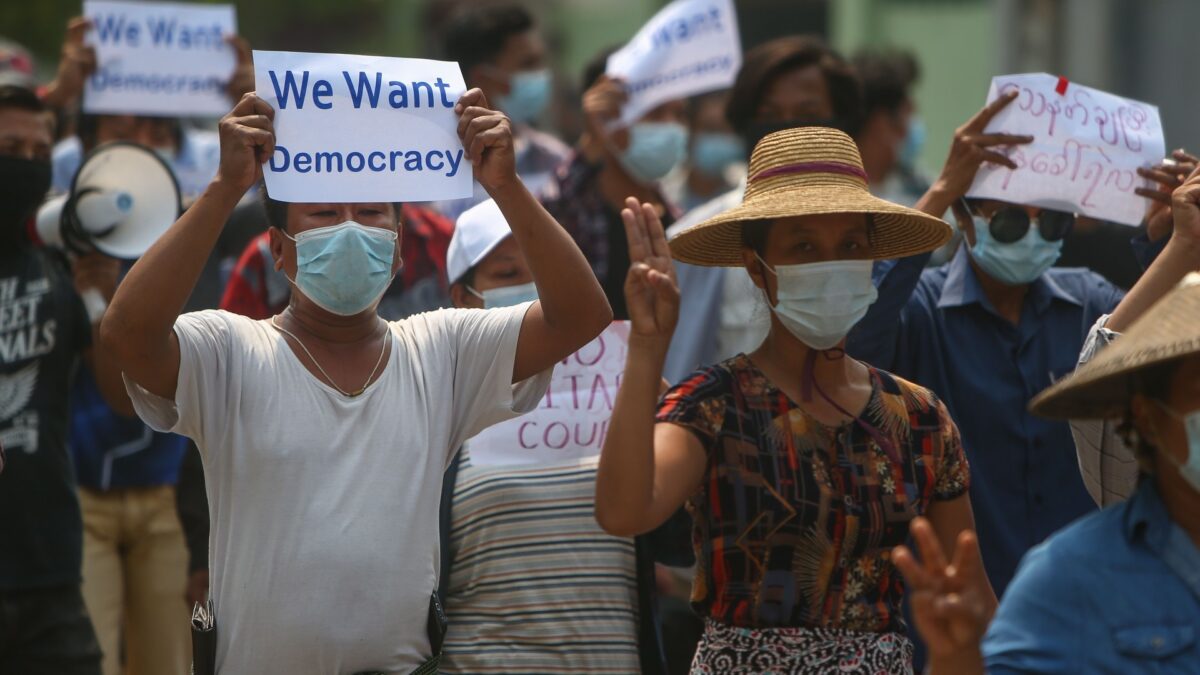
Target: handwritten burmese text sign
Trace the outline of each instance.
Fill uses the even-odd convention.
[[[625,80],[629,98],[622,111],[621,120],[628,125],[656,106],[668,100],[683,98],[731,86],[741,63],[741,51],[736,12],[732,0],[675,0],[657,13],[634,37],[629,43],[609,57],[606,69],[608,75]]]
[[[85,112],[175,116],[217,116],[228,112],[232,104],[225,91],[236,64],[236,54],[224,38],[237,32],[233,5],[208,5],[108,0],[84,0],[83,13],[93,24],[87,39],[97,53],[97,71],[86,81],[83,101]]]
[[[1164,159],[1165,145],[1158,109],[1153,105],[1121,97],[1042,73],[994,77],[988,94],[988,103],[1009,92],[1017,92],[1019,96],[993,119],[986,131],[1031,135],[1035,139],[1031,144],[1013,147],[1007,152],[1018,168],[1014,170],[984,163],[967,195],[1069,211],[1135,226],[1143,220],[1148,200],[1135,194],[1135,188],[1149,185],[1135,170],[1153,165]]]
[[[257,93],[275,109],[276,149],[263,171],[270,196],[283,201],[331,202],[422,201],[464,198],[472,195],[472,170],[457,134],[458,117],[452,109],[466,88],[457,63],[420,59],[288,52],[254,51]]]
[[[579,460],[599,455],[605,439],[628,348],[629,322],[619,321],[613,323],[593,341],[556,365],[549,388],[537,408],[526,415],[490,427],[470,440],[468,446],[472,464],[486,466],[546,464]]]

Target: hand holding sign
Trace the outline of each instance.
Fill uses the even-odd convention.
[[[950,151],[942,171],[931,192],[939,197],[936,204],[930,204],[930,212],[940,216],[949,207],[966,194],[980,169],[986,162],[1010,168],[1017,167],[999,148],[1029,143],[1033,140],[1033,136],[998,133],[985,133],[985,129],[996,115],[1014,100],[1016,96],[1003,96],[990,103],[955,131]]]
[[[455,107],[455,112],[460,115],[457,130],[464,149],[475,170],[475,179],[492,194],[517,179],[515,164],[515,151],[510,120],[502,113],[491,109],[481,89],[475,88],[468,91],[460,98]]]
[[[1150,241],[1157,241],[1168,235],[1172,228],[1172,193],[1200,164],[1200,160],[1180,148],[1172,153],[1172,157],[1149,169],[1139,167],[1138,175],[1154,183],[1155,187],[1149,188],[1141,187],[1134,190],[1137,195],[1145,197],[1149,200],[1146,217],[1147,235]]]
[[[274,109],[254,93],[247,93],[238,103],[219,123],[221,154],[216,181],[232,186],[234,194],[242,194],[263,177],[263,164],[269,160],[275,150]]]
[[[44,100],[51,107],[64,107],[77,100],[83,91],[86,80],[96,69],[96,54],[94,48],[84,43],[87,33],[92,27],[91,22],[83,17],[75,17],[68,22],[60,59],[55,78],[48,86]]]
[[[1060,210],[1136,226],[1141,223],[1146,213],[1146,202],[1135,190],[1145,185],[1136,170],[1157,164],[1164,153],[1163,130],[1156,106],[1124,98],[1043,73],[1002,76],[993,79],[989,93],[989,102],[1008,95],[1015,102],[994,116],[986,132],[1028,133],[1036,138],[1030,146],[1013,149],[1008,155],[1015,167],[983,167],[967,195]]]

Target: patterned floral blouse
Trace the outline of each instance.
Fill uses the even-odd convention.
[[[891,440],[898,458],[892,459],[859,424],[850,422],[835,428],[814,420],[781,391],[743,354],[699,371],[670,390],[659,405],[657,420],[681,425],[697,435],[709,460],[701,488],[688,500],[698,564],[692,594],[693,607],[702,615],[733,626],[830,628],[874,632],[903,632],[903,579],[890,560],[891,548],[906,540],[911,519],[923,514],[934,500],[951,500],[967,492],[970,470],[955,426],[942,402],[930,391],[881,370],[870,369],[872,392],[861,418]]]

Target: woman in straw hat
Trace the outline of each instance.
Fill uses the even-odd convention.
[[[973,581],[981,564],[977,544],[969,534],[962,535],[950,563],[928,523],[918,521],[911,527],[922,554],[920,563],[902,546],[893,557],[910,584],[914,619],[929,648],[933,674],[969,675],[973,673],[1196,672],[1200,665],[1200,274],[1190,274],[1163,298],[1164,292],[1187,270],[1200,268],[1200,172],[1196,172],[1171,196],[1176,231],[1162,254],[1107,320],[1110,327],[1128,331],[1073,374],[1033,399],[1032,411],[1051,418],[1121,420],[1120,427],[1141,468],[1136,488],[1129,499],[1078,521],[1027,553],[989,628],[986,592]]]
[[[631,199],[623,214],[633,266],[624,285],[632,322],[626,369],[601,457],[596,496],[596,518],[611,534],[630,535],[652,530],[685,502],[694,518],[693,539],[698,561],[692,604],[706,620],[705,634],[692,666],[695,673],[910,673],[912,651],[900,612],[904,586],[890,559],[891,547],[905,541],[911,520],[925,514],[943,543],[974,526],[967,495],[969,472],[956,427],[932,392],[844,356],[843,338],[875,298],[871,261],[932,250],[950,238],[950,228],[940,219],[872,197],[853,141],[840,131],[812,126],[768,134],[753,151],[745,199],[740,206],[679,233],[668,246],[654,210]],[[768,337],[756,351],[701,369],[668,392],[653,415],[663,361],[679,312],[671,257],[692,264],[745,268],[773,309]]]

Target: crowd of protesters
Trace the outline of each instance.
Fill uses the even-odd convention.
[[[560,138],[546,121],[557,83],[542,27],[524,7],[508,3],[465,3],[441,26],[441,57],[459,63],[468,88],[453,109],[475,178],[470,199],[404,203],[305,203],[274,200],[263,185],[263,164],[275,148],[274,109],[255,92],[251,45],[228,36],[237,63],[227,82],[230,112],[215,125],[190,119],[82,112],[84,84],[97,68],[86,19],[69,22],[54,79],[38,82],[29,53],[11,39],[0,41],[0,675],[180,675],[191,672],[367,675],[377,673],[975,673],[1200,672],[1200,274],[1200,159],[1181,149],[1140,172],[1146,219],[1137,229],[1038,205],[967,197],[982,166],[1018,168],[1009,154],[1033,137],[987,131],[1016,96],[1001,95],[955,129],[941,172],[926,177],[916,163],[927,134],[912,94],[920,67],[907,53],[869,50],[846,59],[813,35],[784,36],[747,49],[731,89],[662,102],[624,125],[625,83],[605,73],[611,48],[591,59],[578,81],[579,138]],[[34,216],[47,197],[69,192],[85,158],[114,142],[138,143],[162,156],[182,192],[182,216],[135,261],[41,242]],[[627,326],[628,352],[602,443],[587,457],[497,464],[470,441],[479,432],[547,405],[553,369],[616,322]],[[195,631],[194,610],[218,626],[206,640]]]

